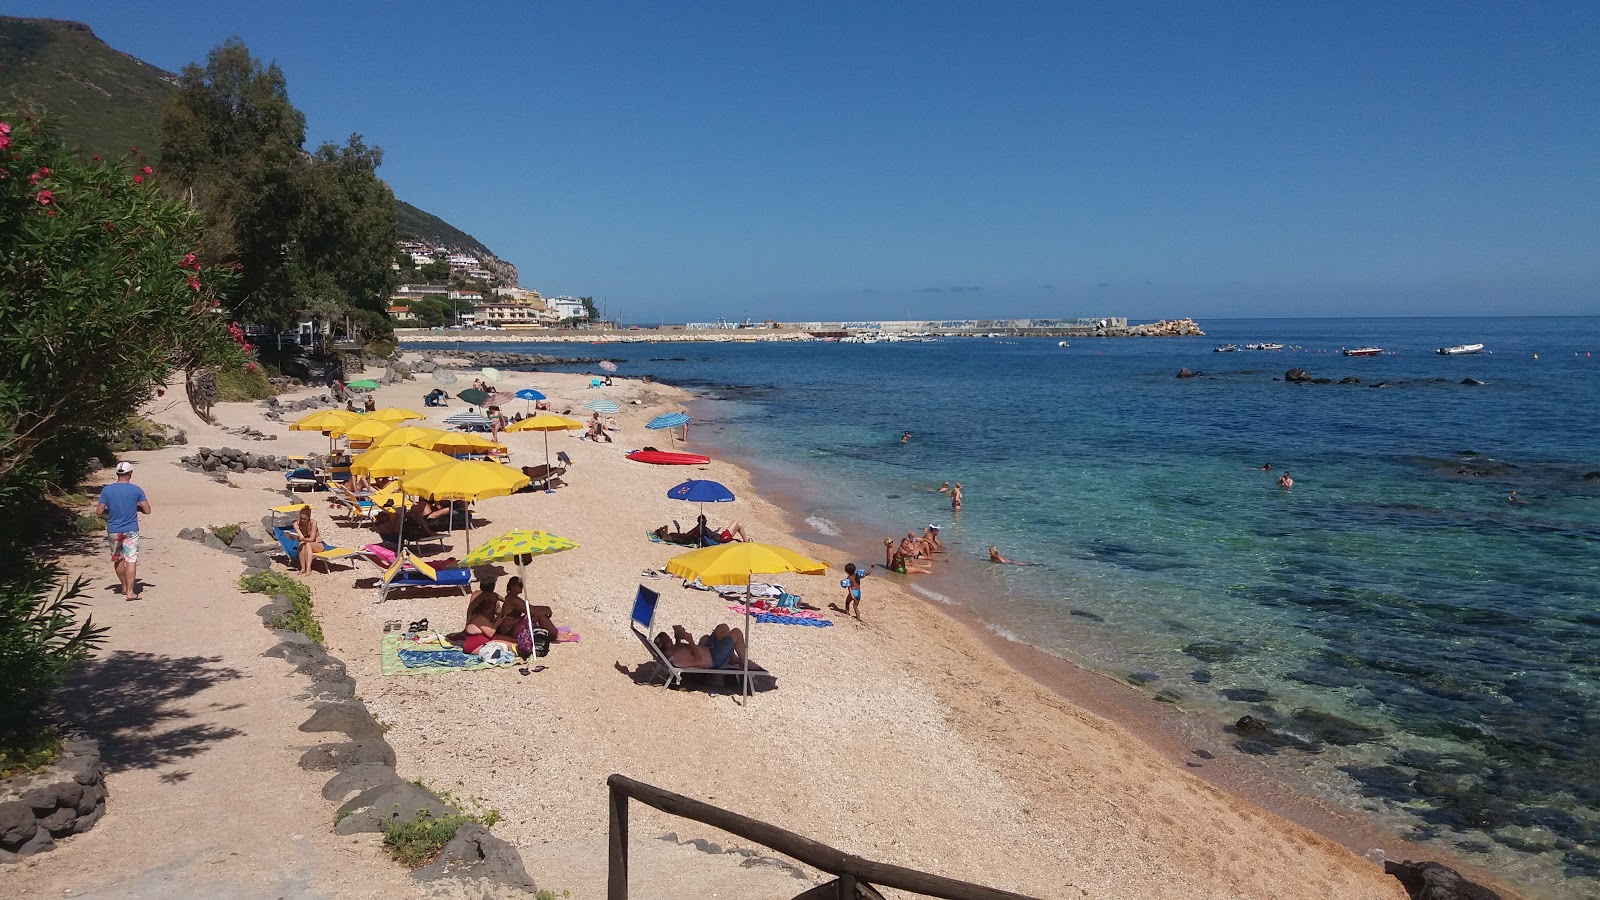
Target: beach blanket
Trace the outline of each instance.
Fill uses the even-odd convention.
[[[747,612],[752,615],[767,614],[783,615],[798,618],[810,618],[821,619],[826,618],[821,612],[791,607],[782,607],[759,600],[749,605],[748,610],[744,604],[736,604],[729,607],[731,611],[741,615]]]
[[[823,618],[809,618],[791,614],[784,615],[769,613],[762,613],[755,615],[754,620],[759,623],[770,624],[797,625],[819,627],[830,627],[834,625],[833,621]]]
[[[505,667],[484,662],[474,656],[463,653],[459,648],[442,646],[437,643],[422,643],[412,640],[413,635],[384,634],[381,655],[381,672],[386,676],[439,674],[446,672],[479,670]]]

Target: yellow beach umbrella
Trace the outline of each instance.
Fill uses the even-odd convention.
[[[494,442],[478,434],[462,432],[446,432],[427,447],[443,453],[484,453],[504,451],[506,446]]]
[[[421,426],[405,425],[396,427],[375,442],[375,447],[412,446],[425,447],[447,433],[439,429]]]
[[[392,423],[398,423],[406,421],[425,419],[424,415],[407,409],[390,407],[379,409],[367,414],[366,418]]]
[[[328,433],[333,437],[343,437],[351,441],[360,441],[371,442],[394,430],[394,424],[364,417],[358,422],[340,427]]]
[[[549,465],[548,438],[551,431],[583,429],[584,424],[576,420],[556,415],[539,415],[510,424],[503,432],[539,431],[544,433],[545,469],[547,474],[546,493],[553,493],[549,486],[548,474],[550,469]]]
[[[410,472],[400,478],[400,486],[405,493],[435,501],[463,501],[474,502],[486,498],[509,495],[529,483],[531,479],[519,470],[498,463],[483,461],[452,461],[429,469]],[[466,548],[470,550],[471,514],[467,518]]]
[[[343,409],[329,409],[315,412],[303,417],[290,425],[290,430],[303,431],[319,431],[330,436],[330,457],[333,453],[333,430],[348,427],[362,420],[360,415]]]
[[[335,428],[352,425],[362,420],[361,416],[343,409],[328,409],[314,412],[296,421],[290,425],[290,430],[303,431],[318,431],[327,432]]]
[[[375,448],[358,455],[352,459],[351,470],[353,474],[375,477],[400,477],[408,473],[455,462],[444,454],[414,446],[401,445]]]
[[[529,589],[526,568],[533,556],[550,554],[579,547],[574,541],[541,531],[517,529],[490,540],[463,558],[461,565],[469,567],[510,559],[515,561],[519,576],[524,584],[523,596],[526,616],[530,633],[534,627],[529,600]],[[550,635],[553,642],[557,635]]]
[[[704,585],[731,585],[744,584],[746,588],[744,630],[747,647],[751,636],[751,622],[749,588],[750,579],[756,572],[765,574],[792,572],[809,575],[825,574],[828,565],[779,546],[750,542],[735,542],[690,551],[667,561],[667,572],[687,580],[698,579]],[[748,653],[744,657],[743,681],[746,697],[750,692]]]

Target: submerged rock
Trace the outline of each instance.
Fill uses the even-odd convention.
[[[1297,383],[1305,383],[1311,381],[1311,376],[1304,368],[1290,368],[1285,374],[1284,379],[1286,382]]]
[[[1384,863],[1385,872],[1399,880],[1413,900],[1501,900],[1498,893],[1468,880],[1455,870],[1435,862],[1414,862],[1407,860],[1403,862],[1388,861]]]

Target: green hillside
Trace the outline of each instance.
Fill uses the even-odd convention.
[[[493,256],[493,252],[470,234],[459,229],[440,218],[403,201],[397,199],[396,220],[398,237],[403,240],[416,240],[473,252],[478,255]]]
[[[159,145],[159,110],[164,97],[174,88],[176,76],[108,47],[83,23],[46,19],[0,18],[0,95],[26,112],[45,107],[59,120],[62,138],[92,155],[120,156],[134,147],[154,157]]]
[[[176,76],[108,46],[83,22],[0,16],[0,101],[27,111],[47,110],[58,121],[62,138],[88,155],[118,157],[135,147],[152,159],[158,156],[160,111],[164,99],[175,88]],[[421,209],[397,200],[396,228],[400,238],[422,240],[494,258],[493,252],[470,234]],[[350,123],[350,130],[359,130],[359,123]]]

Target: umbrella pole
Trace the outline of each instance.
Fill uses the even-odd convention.
[[[749,644],[752,636],[750,611],[752,599],[751,592],[751,583],[752,573],[747,573],[747,578],[745,604],[745,627],[744,632],[746,639],[745,651],[741,654],[743,670],[743,686],[744,706],[748,706],[749,699],[752,693],[749,676],[749,663],[748,656]]]
[[[531,607],[529,599],[530,588],[525,573],[525,562],[526,556],[520,554],[516,559],[518,576],[521,581],[524,604],[525,619],[530,636],[530,647],[532,643],[532,632],[535,626],[531,614]],[[554,640],[555,636],[551,634],[550,639]],[[536,652],[531,655],[536,657]]]
[[[550,466],[548,448],[548,442],[549,430],[543,431],[545,450],[545,493],[549,494],[554,493],[550,483],[551,474],[550,473]]]

